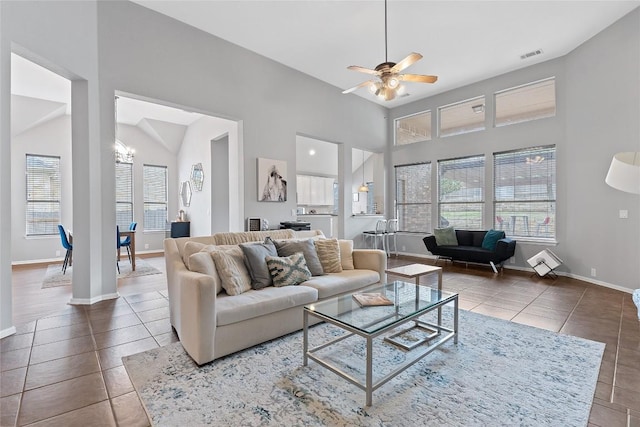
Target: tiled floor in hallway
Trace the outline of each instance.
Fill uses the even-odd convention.
[[[47,266],[15,268],[13,278],[15,321],[19,332],[0,341],[0,425],[5,426],[19,425],[76,426],[147,426],[149,422],[121,361],[121,357],[177,341],[169,323],[165,274],[119,280],[121,298],[88,306],[69,306],[70,288],[39,289]],[[520,323],[604,342],[606,346],[589,425],[640,427],[640,323],[629,294],[562,277],[555,281],[533,277],[527,273],[509,272],[494,276],[489,268],[442,264],[444,268],[443,289],[460,293],[461,308]],[[390,258],[389,266],[428,261],[403,258]],[[154,257],[145,259],[164,273],[164,258]]]

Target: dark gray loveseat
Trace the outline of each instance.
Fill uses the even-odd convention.
[[[502,239],[498,240],[496,245],[495,250],[483,249],[482,244],[487,231],[455,230],[458,246],[448,245],[438,246],[434,235],[426,236],[423,241],[428,251],[439,258],[442,257],[457,261],[471,262],[475,263],[490,264],[494,272],[498,272],[496,265],[502,266],[503,262],[513,256],[515,252],[516,241],[510,238],[506,238],[503,231]]]

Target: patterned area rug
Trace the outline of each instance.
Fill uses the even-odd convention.
[[[72,281],[72,266],[67,268],[66,273],[62,275],[62,264],[53,264],[48,266],[47,271],[42,284],[42,289],[46,288],[71,285]],[[140,258],[136,258],[136,271],[131,271],[131,265],[126,257],[123,257],[122,261],[120,261],[120,274],[117,275],[118,278],[127,278],[148,275],[161,274],[163,273]]]
[[[604,347],[602,343],[564,335],[460,310],[461,334],[457,345],[450,341],[375,391],[371,408],[364,406],[365,392],[310,360],[307,367],[302,366],[302,333],[298,332],[254,347],[198,367],[178,343],[123,358],[126,369],[154,425],[161,426],[213,425],[238,426],[270,425],[371,426],[484,426],[491,425],[550,426],[586,426],[589,415]],[[323,356],[334,360],[360,379],[364,375],[364,339],[351,337],[323,350]],[[380,339],[374,349],[374,373],[388,373],[412,353],[404,353]],[[319,345],[341,332],[325,323],[310,329],[311,346]]]

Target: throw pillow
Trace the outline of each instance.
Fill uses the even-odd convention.
[[[482,248],[493,251],[495,250],[498,240],[499,240],[505,237],[504,231],[500,231],[491,229],[486,233],[482,242]]]
[[[319,276],[324,274],[323,267],[321,263],[312,239],[308,239],[304,240],[278,240],[274,242],[279,257],[286,257],[301,252],[304,256],[308,269],[313,276]]]
[[[199,252],[207,245],[201,243],[189,241],[185,243],[182,251],[183,261],[186,267],[190,270],[189,260],[190,256],[195,253]]]
[[[213,258],[222,286],[228,295],[233,296],[238,295],[251,289],[251,278],[244,264],[243,256],[241,251],[224,251],[220,250],[211,252],[211,258]]]
[[[254,289],[261,289],[273,284],[266,262],[266,256],[278,256],[276,248],[273,243],[265,241],[265,243],[247,243],[239,244],[245,258],[245,262],[251,278],[251,287]]]
[[[266,256],[266,262],[275,287],[280,287],[285,286],[296,285],[305,281],[312,277],[311,273],[307,267],[304,254],[302,252],[298,252],[286,257],[280,257]]]
[[[340,256],[340,247],[337,239],[323,239],[314,241],[316,247],[317,253],[325,273],[338,273],[342,272],[342,268]]]
[[[189,258],[189,266],[190,271],[192,271],[208,275],[214,278],[214,282],[216,294],[220,293],[223,288],[212,257],[209,253],[201,251],[191,255]]]
[[[353,255],[353,240],[338,240],[341,264],[343,270],[355,270],[354,264]]]
[[[453,227],[447,227],[445,228],[436,228],[433,233],[435,237],[437,246],[441,246],[445,245],[450,246],[458,246],[458,242],[457,240],[455,231]]]

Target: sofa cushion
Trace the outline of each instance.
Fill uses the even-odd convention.
[[[267,256],[278,256],[275,245],[270,241],[266,241],[263,243],[244,243],[240,245],[245,258],[245,263],[251,277],[251,285],[253,289],[261,289],[273,285],[273,282],[267,266],[266,259]]]
[[[356,269],[354,270],[344,270],[340,273],[333,273],[322,276],[314,277],[300,284],[298,287],[311,287],[318,290],[318,298],[322,299],[347,292],[358,290],[365,286],[377,283],[380,279],[379,273],[372,270]]]
[[[479,248],[481,248],[486,234],[486,231],[470,231],[473,236],[473,246]]]
[[[353,240],[346,240],[340,239],[338,241],[339,245],[341,265],[343,270],[351,270],[355,269],[354,265],[353,256]]]
[[[325,273],[340,273],[342,269],[340,254],[340,248],[337,239],[321,239],[314,242],[323,269]]]
[[[498,240],[502,239],[505,235],[504,231],[500,231],[491,229],[485,235],[482,242],[481,247],[489,250],[494,251],[496,247]]]
[[[436,239],[437,246],[443,246],[445,245],[450,246],[454,246],[458,245],[458,241],[456,237],[456,233],[453,227],[447,227],[443,228],[436,228],[433,233]]]
[[[259,290],[250,290],[238,296],[231,297],[222,293],[216,298],[217,326],[222,326],[234,323],[299,306],[315,302],[318,298],[318,294],[317,290],[309,287],[299,286],[288,286],[284,287],[269,287]]]
[[[216,294],[220,293],[223,289],[221,282],[215,267],[214,261],[212,257],[209,253],[205,252],[198,252],[189,256],[189,261],[190,271],[192,271],[211,276],[214,280],[216,292]]]
[[[233,296],[238,295],[251,289],[251,278],[245,264],[242,250],[236,247],[236,250],[220,250],[212,251],[210,256],[213,258],[222,286],[228,295]]]
[[[274,241],[278,256],[283,257],[287,257],[299,252],[303,253],[307,267],[313,276],[324,275],[324,270],[317,253],[316,248],[312,239],[305,239],[303,240],[278,240]]]
[[[278,257],[266,256],[266,262],[275,287],[296,285],[307,280],[313,276],[307,267],[307,265],[304,254],[302,252],[298,252],[286,257]]]
[[[474,246],[473,241],[473,235],[470,231],[466,230],[456,230],[456,235],[457,241],[459,246]]]

